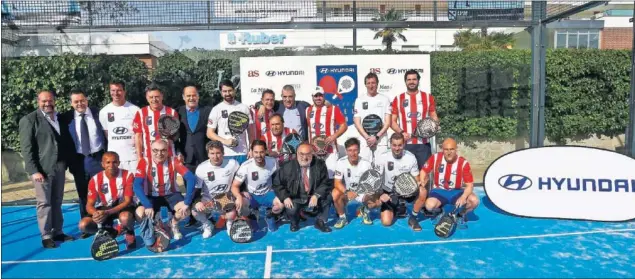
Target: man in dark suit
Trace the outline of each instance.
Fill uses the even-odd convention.
[[[55,110],[55,95],[50,91],[41,91],[38,95],[38,109],[20,119],[19,124],[19,131],[22,157],[25,161],[25,168],[34,183],[37,204],[36,208],[38,225],[41,235],[43,248],[56,248],[55,241],[70,241],[74,238],[63,233],[63,223],[62,204],[64,191],[65,173],[70,155],[74,153],[74,147],[68,131],[61,122],[59,116]]]
[[[107,143],[103,128],[99,120],[99,109],[88,107],[88,101],[84,92],[78,89],[72,89],[70,97],[71,105],[74,109],[63,114],[63,118],[67,124],[65,127],[69,132],[75,147],[71,161],[69,165],[69,169],[73,175],[80,203],[79,205],[81,218],[87,217],[86,207],[88,190],[88,185],[91,177],[103,170],[101,163],[102,156],[106,149]],[[88,237],[88,234],[82,234],[82,238]]]
[[[300,212],[302,210],[317,212],[315,227],[323,232],[329,232],[332,230],[326,225],[332,198],[331,193],[333,189],[333,184],[329,183],[327,167],[324,162],[313,157],[313,149],[311,145],[307,143],[302,143],[297,150],[297,159],[286,163],[276,172],[272,183],[276,196],[284,203],[287,216],[291,223],[290,230],[294,232],[299,230]]]
[[[199,106],[199,95],[196,86],[186,86],[183,90],[183,97],[185,105],[178,108],[177,112],[180,118],[179,137],[175,143],[176,151],[180,153],[181,159],[185,166],[194,174],[198,165],[208,159],[207,152],[205,147],[209,140],[206,135],[207,129],[207,120],[211,111],[211,107],[205,106]],[[186,227],[193,226],[197,221],[191,217]],[[195,200],[200,194],[200,188],[198,186],[194,196]]]
[[[278,114],[282,115],[285,120],[285,127],[298,131],[303,140],[308,140],[308,133],[306,117],[306,113],[307,109],[311,105],[309,103],[302,101],[296,101],[296,96],[295,89],[290,85],[285,85],[282,90],[282,106],[280,106],[275,110]]]

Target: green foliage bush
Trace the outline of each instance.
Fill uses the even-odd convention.
[[[171,54],[159,58],[157,68],[149,72],[144,64],[130,57],[66,55],[53,57],[27,57],[2,61],[2,148],[18,150],[17,124],[20,118],[36,108],[35,95],[38,89],[53,89],[59,94],[58,111],[69,110],[68,93],[72,87],[84,88],[90,95],[91,105],[101,107],[109,102],[107,83],[112,79],[125,80],[130,100],[141,106],[146,105],[143,88],[153,81],[164,90],[166,104],[175,107],[183,104],[181,93],[184,85],[193,84],[200,86],[201,102],[212,106],[221,101],[217,86],[220,79],[230,78],[239,86],[239,57],[268,56],[387,54],[380,50],[351,50],[328,48],[315,50],[208,51],[195,49]],[[441,139],[450,136],[468,144],[476,140],[521,141],[528,139],[531,86],[531,53],[526,50],[487,50],[463,52],[431,52],[432,93],[435,97],[442,127]],[[563,49],[547,51],[547,92],[545,108],[547,139],[562,144],[570,140],[587,138],[593,135],[615,136],[624,133],[628,120],[628,98],[630,74],[630,50],[575,50]],[[392,52],[392,54],[420,54],[424,52]]]

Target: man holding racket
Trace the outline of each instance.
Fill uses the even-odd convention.
[[[250,209],[259,209],[262,207],[266,207],[266,221],[269,231],[275,231],[277,228],[275,222],[276,215],[280,214],[284,208],[283,204],[276,196],[272,188],[272,176],[278,169],[277,160],[271,157],[266,157],[266,143],[261,140],[254,140],[251,145],[252,158],[243,163],[238,170],[234,179],[231,191],[236,201],[236,209],[243,218],[252,214]],[[239,188],[244,181],[247,186],[247,192],[241,192]]]
[[[229,115],[233,112],[237,111],[249,115],[250,114],[249,107],[235,100],[235,86],[230,80],[222,80],[219,86],[223,101],[215,106],[212,110],[209,115],[207,127],[207,137],[212,140],[219,141],[228,148],[225,150],[227,159],[234,159],[240,164],[246,161],[249,147],[248,140],[254,139],[252,129],[248,129],[236,138],[232,137],[228,124]],[[253,120],[250,115],[248,124],[253,124]]]
[[[169,149],[166,141],[160,139],[153,141],[151,145],[152,159],[147,161],[144,159],[140,160],[136,170],[133,189],[136,196],[140,204],[135,211],[138,222],[140,222],[146,217],[154,218],[155,214],[159,213],[162,206],[166,207],[170,210],[175,212],[174,217],[171,218],[170,225],[174,239],[178,240],[182,238],[178,225],[178,222],[189,216],[189,211],[197,181],[196,176],[184,166],[182,162],[176,158],[168,156]],[[185,198],[179,191],[177,186],[176,179],[177,174],[181,175],[185,181],[187,190]]]
[[[293,154],[289,156],[283,156],[282,152],[283,148],[284,140],[286,136],[293,133],[298,133],[294,130],[286,127],[284,127],[284,120],[281,115],[276,113],[269,117],[269,129],[262,135],[260,139],[264,141],[269,148],[267,155],[274,158],[278,158],[279,165],[280,164],[291,159]]]
[[[407,91],[395,97],[391,104],[392,122],[391,128],[397,133],[402,133],[406,141],[405,149],[411,152],[417,159],[418,168],[421,168],[431,154],[431,146],[427,138],[412,137],[415,132],[418,122],[425,118],[429,117],[438,123],[439,120],[436,111],[436,106],[434,97],[430,94],[419,90],[420,74],[414,70],[410,70],[405,73],[404,78],[407,87]]]
[[[169,139],[161,135],[158,128],[159,126],[159,118],[163,115],[169,115],[177,119],[180,118],[175,110],[163,104],[163,93],[156,85],[152,84],[146,88],[146,98],[149,105],[138,110],[135,114],[133,121],[133,131],[135,134],[135,146],[139,163],[143,157],[149,162],[152,161],[151,143],[156,140],[161,139],[168,141],[168,156],[177,156],[173,140],[175,139]]]
[[[120,163],[118,154],[109,150],[103,154],[101,164],[104,170],[98,173],[91,178],[88,186],[88,200],[86,206],[88,215],[81,220],[79,224],[80,231],[87,234],[95,234],[98,229],[97,224],[101,224],[110,229],[113,238],[124,231],[127,249],[135,249],[136,243],[134,230],[133,181],[133,173],[127,170],[118,168]],[[119,219],[121,226],[117,228],[112,228],[114,219]]]
[[[339,218],[334,227],[337,229],[343,228],[347,223],[346,212],[345,208],[348,202],[353,200],[359,202],[361,205],[359,210],[364,224],[371,225],[372,221],[369,216],[369,210],[382,205],[377,196],[359,194],[354,191],[359,183],[360,177],[364,172],[372,168],[372,166],[370,162],[360,157],[360,141],[356,138],[349,138],[344,145],[346,150],[347,156],[339,159],[335,168],[334,183],[334,188],[332,192],[335,207]]]
[[[419,181],[419,170],[415,156],[410,152],[404,149],[405,141],[405,137],[400,133],[394,133],[390,138],[391,150],[385,152],[376,158],[376,167],[380,173],[384,173],[385,184],[383,188],[384,193],[380,196],[381,206],[381,221],[384,226],[391,226],[396,212],[400,216],[405,215],[406,208],[405,203],[413,203],[413,210],[408,220],[409,226],[416,231],[420,231],[421,227],[417,220],[418,213],[424,205],[427,194],[425,187],[421,187]],[[395,179],[402,173],[410,173],[416,180],[418,189],[415,193],[408,197],[399,197],[395,190]]]
[[[346,123],[346,119],[338,105],[326,106],[325,104],[324,91],[319,85],[312,96],[314,105],[307,108],[306,112],[307,118],[307,125],[309,132],[309,141],[315,146],[321,146],[315,142],[317,137],[325,137],[324,142],[325,145],[324,150],[316,150],[316,152],[325,152],[328,154],[325,160],[326,165],[328,169],[328,178],[332,180],[335,172],[335,166],[339,157],[337,140],[341,135],[345,133],[348,127]]]
[[[378,76],[374,73],[370,73],[365,76],[364,80],[367,91],[367,94],[359,96],[356,100],[354,106],[354,124],[360,135],[363,139],[359,148],[361,157],[369,161],[373,162],[372,153],[370,147],[376,148],[377,154],[381,154],[388,149],[388,140],[386,136],[388,130],[391,125],[391,119],[390,102],[389,98],[384,95],[378,93]],[[377,115],[383,119],[383,126],[377,135],[369,135],[362,126],[362,120],[369,115]]]
[[[239,165],[235,159],[224,159],[224,147],[219,141],[209,141],[206,146],[209,160],[201,163],[196,169],[196,175],[203,183],[200,199],[194,201],[194,207],[191,214],[202,224],[203,231],[202,238],[208,238],[212,236],[213,229],[213,225],[208,219],[213,211],[219,211],[220,214],[224,214],[226,220],[234,220],[236,216],[236,209],[226,210],[223,208],[217,208],[216,204],[223,204],[229,199],[233,199],[231,192],[231,187],[235,174],[239,167]],[[230,230],[230,221],[226,222],[228,233]]]
[[[436,215],[440,214],[441,208],[447,204],[454,204],[456,208],[460,208],[465,205],[464,209],[457,214],[459,220],[466,221],[466,215],[475,209],[479,204],[479,199],[473,192],[474,187],[473,183],[474,181],[469,162],[463,157],[457,155],[457,143],[453,138],[447,138],[442,145],[443,151],[431,156],[421,170],[420,179],[423,185],[427,185],[429,178],[429,174],[433,173],[432,189],[428,198],[425,203],[424,211],[428,211],[429,215]]]

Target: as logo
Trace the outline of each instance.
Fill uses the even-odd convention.
[[[248,77],[259,77],[259,71],[257,70],[252,70],[248,71]]]
[[[577,146],[549,146],[537,148],[529,148],[508,153],[495,160],[486,170],[484,178],[484,189],[488,199],[501,210],[513,215],[535,218],[548,218],[614,222],[635,220],[635,159],[619,153],[602,149]]]
[[[370,73],[381,74],[381,68],[370,68]]]

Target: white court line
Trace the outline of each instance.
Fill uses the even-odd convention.
[[[544,234],[517,236],[482,238],[445,240],[409,242],[377,244],[348,246],[313,248],[271,250],[271,254],[276,253],[307,252],[343,250],[404,246],[429,245],[453,243],[486,242],[492,241],[526,239],[548,238],[583,235],[596,234],[606,234],[622,232],[634,232],[635,228],[621,229],[601,230],[577,232]],[[137,256],[125,256],[113,258],[111,260],[145,259],[152,258],[170,258],[193,257],[206,257],[236,255],[261,254],[267,254],[269,251],[245,251],[241,252],[229,252],[207,253],[171,254],[164,254]],[[32,260],[3,261],[0,263],[4,265],[17,264],[35,263],[58,262],[87,261],[93,261],[93,258],[72,258],[68,259],[54,259]]]
[[[263,279],[269,279],[271,276],[271,269],[272,251],[273,251],[272,246],[267,246],[264,273]]]

